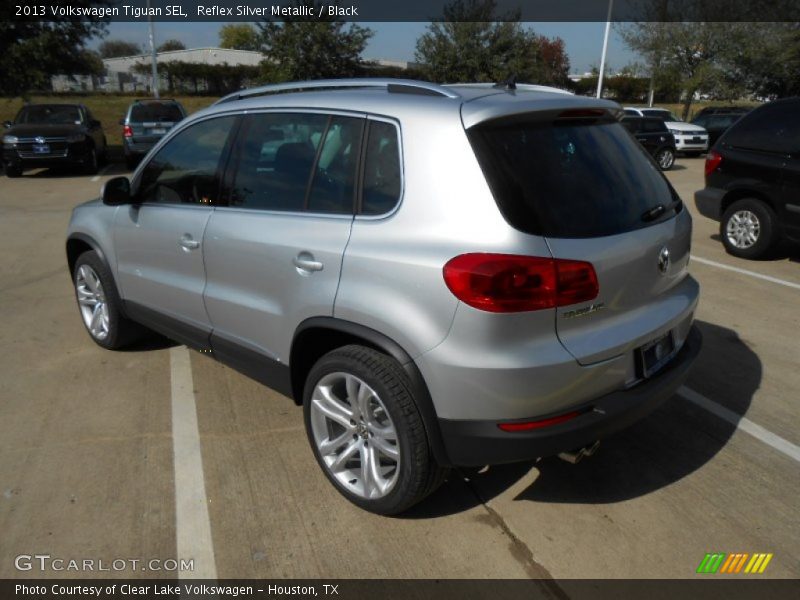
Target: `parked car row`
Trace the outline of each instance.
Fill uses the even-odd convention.
[[[77,167],[90,174],[96,173],[101,165],[108,157],[108,146],[101,122],[94,117],[87,107],[81,104],[30,104],[23,107],[12,121],[5,121],[4,126],[2,161],[7,177],[18,177],[27,169],[47,167]],[[170,99],[162,100],[135,100],[129,107],[124,118],[119,121],[122,126],[122,146],[127,166],[132,169],[138,162],[172,127],[187,115],[179,102]]]

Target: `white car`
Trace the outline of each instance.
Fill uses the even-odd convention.
[[[696,125],[684,122],[667,109],[626,107],[624,109],[626,115],[658,118],[664,121],[669,131],[674,134],[676,150],[688,156],[698,156],[709,149],[709,135],[706,129]]]

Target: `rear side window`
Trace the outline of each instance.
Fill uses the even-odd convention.
[[[145,103],[136,103],[131,109],[130,122],[176,122],[183,119],[183,114],[179,106],[173,102],[168,103],[164,102],[149,102]]]
[[[384,214],[392,210],[399,200],[401,192],[401,168],[397,129],[394,125],[380,121],[371,121],[368,132],[365,158],[361,213],[367,215],[377,215]]]
[[[364,120],[359,118],[306,113],[264,113],[246,116],[237,145],[235,167],[228,204],[237,207],[277,211],[352,214],[355,201],[356,178]]]
[[[647,118],[643,120],[643,125],[642,130],[647,133],[656,133],[661,132],[665,133],[668,131],[666,126],[664,122],[658,119],[651,118]]]
[[[219,184],[217,173],[221,157],[235,120],[233,115],[201,121],[188,127],[170,139],[146,165],[140,178],[138,196],[140,202],[149,202],[179,204],[214,204]]]
[[[784,102],[765,106],[750,113],[737,122],[727,133],[723,138],[724,144],[735,147],[769,152],[788,153],[800,151],[800,102]]]
[[[526,233],[565,238],[581,238],[613,235],[650,225],[642,220],[643,213],[659,204],[667,205],[677,198],[666,180],[641,147],[618,122],[611,120],[558,120],[551,122],[521,121],[516,119],[512,122],[491,122],[471,128],[468,135],[501,212],[512,226]]]

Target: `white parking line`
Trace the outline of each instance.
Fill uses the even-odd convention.
[[[771,432],[759,425],[686,387],[682,386],[678,391],[679,395],[707,411],[717,416],[775,449],[796,461],[800,462],[800,447]]]
[[[800,284],[762,274],[752,271],[728,265],[707,259],[692,255],[691,260],[707,265],[735,272],[788,287],[800,290]]]
[[[217,575],[205,487],[199,434],[189,351],[185,346],[170,349],[173,447],[174,455],[177,559],[194,559],[194,571],[179,572],[179,578],[216,579]]]
[[[103,169],[90,179],[91,182],[95,182],[99,181],[100,177],[104,175],[110,167],[112,165],[106,165]]]

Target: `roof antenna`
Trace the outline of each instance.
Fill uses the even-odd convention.
[[[504,81],[496,83],[493,87],[494,88],[509,90],[516,90],[516,75],[511,75]]]

